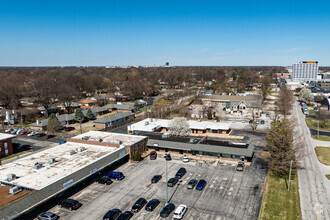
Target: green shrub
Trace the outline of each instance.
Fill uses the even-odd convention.
[[[141,153],[139,152],[135,153],[134,153],[131,158],[133,161],[140,161],[141,159]]]

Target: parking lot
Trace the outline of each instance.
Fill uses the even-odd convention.
[[[188,210],[183,219],[257,219],[262,199],[265,179],[267,171],[257,159],[254,160],[251,167],[246,167],[245,171],[241,172],[235,170],[235,166],[222,164],[191,161],[188,163],[183,163],[180,159],[175,159],[167,162],[168,168],[168,179],[175,176],[177,170],[181,167],[185,167],[187,172],[178,184],[173,187],[168,187],[168,196],[169,202],[174,203],[176,207],[181,204],[187,205]],[[57,214],[63,219],[101,219],[106,212],[111,209],[117,208],[123,211],[130,210],[132,206],[138,198],[142,197],[147,200],[156,199],[160,200],[160,204],[152,213],[148,212],[143,209],[132,217],[132,219],[160,219],[159,214],[163,207],[166,201],[166,161],[158,156],[157,160],[150,161],[149,158],[137,163],[127,163],[116,170],[123,172],[126,177],[120,181],[115,181],[110,185],[105,185],[94,183],[78,193],[71,197],[81,202],[83,206],[77,210],[71,211],[61,208],[57,206],[49,210]],[[204,179],[208,182],[206,186],[202,191],[187,189],[188,180],[193,179]],[[150,182],[151,178],[157,174],[162,175],[162,179],[158,183],[152,184]],[[173,213],[166,219],[172,219]]]

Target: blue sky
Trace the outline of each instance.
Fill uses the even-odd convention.
[[[7,0],[0,0],[0,66],[64,66],[87,65],[162,65],[168,61],[172,65],[288,65],[303,60],[318,60],[321,66],[330,66],[330,1],[280,1],[243,1],[235,0],[199,1],[189,0],[166,1],[122,0],[95,1],[27,0],[23,1]]]

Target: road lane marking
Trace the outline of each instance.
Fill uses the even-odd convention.
[[[236,197],[241,183],[242,181],[242,179],[241,179],[238,184],[233,196]]]

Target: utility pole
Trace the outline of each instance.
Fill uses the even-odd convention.
[[[318,124],[318,140],[319,138],[319,119],[317,120]]]
[[[289,177],[288,188],[288,192],[290,187],[291,173],[293,160],[291,160],[290,167]]]
[[[165,161],[166,161],[166,204],[168,204],[168,184],[167,186],[168,182],[167,168],[167,157]]]

